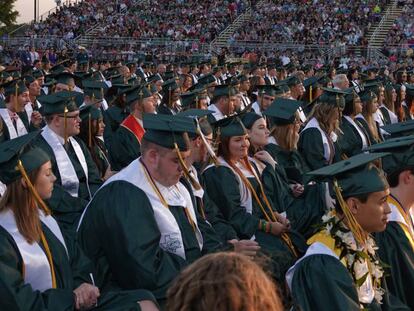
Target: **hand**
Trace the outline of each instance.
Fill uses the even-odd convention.
[[[292,192],[295,197],[298,197],[302,195],[304,191],[304,186],[298,183],[296,184],[290,184],[289,186]]]
[[[281,234],[289,231],[289,229],[286,225],[279,222],[270,222],[271,226],[271,230],[270,233],[276,236],[282,235]]]
[[[284,225],[290,230],[291,226],[290,222],[287,218],[280,214],[277,214],[276,217],[278,222]]]
[[[256,153],[255,153],[254,157],[261,161],[266,163],[272,165],[273,169],[275,168],[276,162],[272,157],[267,151],[266,151],[263,150]]]
[[[149,300],[142,300],[144,301],[139,301],[138,304],[139,304],[142,311],[159,311],[159,310],[155,303]]]
[[[234,251],[253,258],[260,249],[260,248],[259,244],[255,241],[251,240],[238,240],[235,239],[227,241],[232,244],[233,244],[234,248]]]
[[[35,127],[39,127],[40,126],[43,119],[42,115],[37,111],[33,111],[31,115],[31,122]]]
[[[75,308],[78,310],[86,308],[90,308],[96,305],[97,304],[97,300],[100,295],[100,291],[97,287],[87,283],[83,283],[77,288],[73,291],[75,295]]]

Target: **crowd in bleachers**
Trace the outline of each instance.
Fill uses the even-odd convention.
[[[410,0],[406,2],[403,8],[403,14],[396,19],[393,26],[388,35],[384,43],[384,46],[390,46],[403,45],[408,46],[414,44],[414,9],[413,2],[414,1]]]
[[[234,34],[232,40],[239,41],[295,42],[307,44],[321,43],[324,44],[338,42],[354,45],[360,44],[370,26],[381,19],[381,14],[384,8],[386,1],[348,1],[345,3],[342,1],[327,1],[323,0],[307,1],[295,0],[297,1],[269,1],[254,10],[253,18],[242,27]]]

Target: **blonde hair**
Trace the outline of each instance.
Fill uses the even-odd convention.
[[[280,147],[287,151],[292,151],[297,149],[297,145],[299,138],[299,133],[295,130],[296,126],[294,123],[293,124],[281,125],[275,125],[272,129],[270,135],[274,137]]]
[[[167,296],[167,311],[229,311],[279,311],[283,310],[281,302],[276,288],[272,281],[259,266],[247,257],[243,255],[231,252],[222,252],[208,255],[203,257],[182,271],[168,291]]]

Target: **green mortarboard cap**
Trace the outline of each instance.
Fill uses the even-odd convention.
[[[321,88],[324,90],[323,94],[316,100],[320,103],[324,103],[339,107],[343,109],[345,106],[345,101],[344,96],[349,93],[350,93],[349,89],[345,90],[336,89],[330,88]]]
[[[146,131],[143,138],[148,141],[169,149],[174,149],[175,142],[181,151],[185,151],[189,149],[188,142],[185,133],[189,133],[193,134],[196,133],[195,125],[193,120],[187,117],[157,114],[144,114],[143,120],[143,124]]]
[[[385,156],[389,155],[389,153],[378,153],[372,154],[366,153],[362,153],[347,159],[319,169],[306,174],[321,180],[329,180],[335,178],[338,182],[343,197],[346,198],[382,191],[388,188],[386,180],[381,171],[374,166],[368,166],[369,163]]]
[[[124,76],[120,74],[116,74],[116,75],[111,76],[107,79],[110,80],[112,84],[124,84],[125,82],[125,78]]]
[[[246,129],[251,129],[255,122],[263,117],[253,112],[248,112],[242,115],[241,120]]]
[[[141,100],[152,96],[151,90],[146,86],[137,85],[122,92],[126,94],[126,100],[127,104],[131,104],[138,100]]]
[[[318,87],[319,86],[320,86],[319,82],[320,78],[315,76],[313,76],[309,78],[305,80],[304,80],[303,84],[305,88],[307,88],[311,86],[314,88]]]
[[[177,81],[174,77],[173,79],[168,80],[164,82],[162,86],[162,92],[163,90],[164,94],[168,94],[168,92],[172,91],[179,88],[178,83],[177,85]]]
[[[29,85],[35,81],[37,80],[32,76],[28,75],[27,75],[23,77],[23,79],[28,87],[28,85]]]
[[[80,118],[83,120],[87,120],[89,117],[90,115],[91,120],[99,120],[103,118],[102,114],[100,109],[95,107],[95,105],[91,104],[92,105],[83,106],[80,110]]]
[[[25,84],[24,80],[19,79],[15,79],[1,85],[4,89],[4,95],[6,96],[11,95],[15,95],[17,90],[17,92],[18,96],[19,95],[27,91],[28,90]]]
[[[378,82],[371,82],[369,83],[365,83],[363,86],[363,91],[371,91],[375,93],[377,93],[379,90],[379,88],[381,84]]]
[[[258,95],[261,96],[265,95],[272,96],[272,97],[276,96],[275,87],[272,85],[259,85],[257,86],[258,90]]]
[[[65,71],[66,67],[61,64],[58,64],[54,66],[50,69],[50,73],[54,74],[55,75],[59,74]]]
[[[216,98],[222,96],[235,96],[237,93],[236,89],[233,86],[224,84],[222,85],[217,85],[214,90],[213,97],[214,98]]]
[[[53,78],[59,83],[65,84],[67,85],[69,84],[71,79],[75,80],[75,76],[71,73],[67,72],[62,72],[58,74]]]
[[[271,105],[263,113],[267,116],[271,117],[274,124],[277,125],[286,125],[294,123],[296,118],[296,113],[298,109],[302,106],[302,102],[296,100],[280,98],[275,99]]]
[[[107,84],[104,82],[97,81],[91,80],[83,80],[82,84],[84,88],[84,94],[90,96],[90,97],[94,97],[99,100],[103,99],[104,94],[104,90],[108,88]]]
[[[295,76],[291,76],[286,79],[285,80],[286,84],[290,87],[300,84],[301,82],[299,78]]]
[[[41,166],[45,163],[50,160],[48,156],[41,148],[31,145],[41,132],[37,131],[16,138],[12,140],[7,141],[0,144],[0,181],[7,185],[17,180],[22,177],[21,173],[17,168],[19,159],[28,175],[33,171]]]
[[[410,84],[405,84],[406,88],[406,94],[413,96],[414,96],[414,86]]]
[[[147,80],[148,83],[153,83],[157,81],[163,81],[163,80],[160,74],[156,73],[158,74],[155,74],[149,77]]]
[[[220,136],[225,137],[242,136],[247,134],[246,129],[243,124],[239,117],[239,115],[233,115],[220,120],[214,123],[215,131],[216,129],[216,134],[220,132]]]
[[[226,79],[225,82],[228,85],[235,86],[240,84],[240,81],[235,77],[230,77]]]
[[[63,91],[58,93],[43,96],[38,99],[44,108],[43,113],[44,115],[61,114],[65,113],[65,106],[69,112],[78,110],[78,106],[74,97],[58,96],[65,92]]]
[[[412,135],[414,132],[414,120],[410,120],[408,121],[402,122],[386,125],[381,127],[383,130],[390,134],[394,137]]]
[[[169,80],[174,78],[175,76],[175,75],[174,71],[166,71],[164,74],[164,76],[165,80]]]
[[[382,164],[382,168],[387,174],[391,174],[408,168],[414,168],[414,136],[408,136],[404,137],[399,137],[387,140],[387,141],[367,147],[366,150],[372,152],[388,152],[391,154],[383,158]]]
[[[183,108],[188,108],[197,107],[198,103],[197,101],[200,99],[200,92],[197,90],[195,90],[190,92],[184,93],[180,95],[181,99],[181,103]]]
[[[44,77],[44,72],[43,74],[42,70],[37,70],[39,69],[35,70],[32,72],[32,76],[36,79],[41,78],[39,77]]]
[[[359,95],[361,99],[362,102],[367,102],[378,96],[371,90],[366,90],[364,89],[363,91],[359,93]]]
[[[217,82],[215,76],[212,74],[209,74],[205,75],[199,79],[198,78],[198,83],[201,85],[207,86],[213,83],[215,83]]]

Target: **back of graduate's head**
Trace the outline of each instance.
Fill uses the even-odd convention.
[[[265,311],[276,311],[283,310],[280,298],[273,282],[259,266],[247,257],[236,253],[228,252],[210,254],[203,257],[185,269],[176,279],[174,283],[169,289],[167,297],[167,311],[190,311],[194,310],[203,311],[208,311],[212,310],[219,311],[254,311],[258,310]]]

